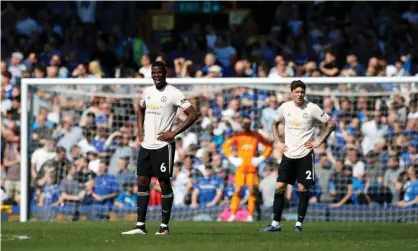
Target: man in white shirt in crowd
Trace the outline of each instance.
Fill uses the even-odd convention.
[[[362,142],[363,153],[366,154],[370,151],[374,149],[373,148],[377,140],[377,139],[382,138],[387,134],[388,130],[388,126],[386,123],[386,117],[382,116],[380,111],[374,111],[373,116],[373,120],[371,120],[363,124],[361,128],[361,131],[364,136],[364,138]]]

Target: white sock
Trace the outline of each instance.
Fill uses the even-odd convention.
[[[161,223],[161,225],[159,226],[164,227],[168,227],[168,225]]]
[[[300,222],[296,222],[296,226],[298,227],[302,227],[302,223]]]
[[[137,221],[136,226],[142,226],[146,224],[143,222],[138,222]]]
[[[280,227],[280,222],[276,221],[273,220],[271,224],[273,227]]]

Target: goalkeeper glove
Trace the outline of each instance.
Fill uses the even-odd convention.
[[[228,159],[230,163],[236,167],[240,166],[243,162],[242,158],[236,157],[229,157]]]
[[[254,167],[258,167],[265,159],[265,157],[264,156],[260,156],[258,157],[253,157],[252,160],[252,164]]]

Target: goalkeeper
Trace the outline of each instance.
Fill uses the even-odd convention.
[[[235,216],[239,206],[241,190],[246,184],[249,190],[248,208],[249,214],[247,221],[253,221],[253,216],[256,205],[256,197],[255,190],[259,184],[258,171],[257,167],[267,158],[268,158],[272,151],[272,145],[267,142],[259,133],[251,130],[251,118],[245,117],[242,122],[243,131],[240,132],[234,135],[223,144],[223,151],[230,163],[236,167],[235,180],[235,189],[231,201],[231,215],[228,221],[230,222],[235,221]],[[261,143],[265,148],[263,153],[261,156],[257,156],[259,143]],[[237,150],[237,155],[234,155],[230,148],[234,145]]]

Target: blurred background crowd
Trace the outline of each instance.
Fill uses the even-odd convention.
[[[172,13],[184,12],[186,7],[177,1],[155,2],[102,2],[88,1],[28,3],[7,1],[2,4],[1,44],[1,168],[2,202],[8,204],[19,204],[20,188],[20,147],[20,127],[20,82],[22,78],[150,78],[152,61],[165,61],[169,69],[168,78],[202,78],[235,77],[257,78],[387,76],[418,76],[418,5],[413,2],[335,2],[319,1],[302,3],[284,2],[214,2],[213,13],[185,13],[173,15],[176,23],[165,31],[157,30],[155,23],[147,26],[151,8]],[[137,139],[136,117],[137,97],[126,98],[125,94],[141,92],[141,87],[109,86],[66,86],[66,91],[52,92],[44,88],[33,89],[30,154],[31,192],[32,205],[44,206],[81,205],[102,205],[108,207],[136,207],[136,156],[140,143]],[[404,196],[406,189],[417,180],[418,153],[418,89],[417,83],[358,85],[310,86],[307,98],[319,104],[337,122],[338,127],[326,143],[316,150],[316,166],[317,182],[311,193],[311,203],[330,203],[334,206],[349,204],[390,204],[402,206],[411,199]],[[173,182],[176,206],[206,207],[227,206],[232,195],[234,170],[221,151],[224,140],[239,131],[241,118],[248,115],[254,120],[253,128],[271,141],[271,121],[279,105],[289,99],[288,90],[237,87],[207,92],[188,93],[188,97],[200,113],[200,119],[191,129],[178,137]],[[272,206],[278,164],[282,156],[274,150],[272,156],[260,166],[260,200],[264,206]],[[237,22],[233,22],[219,13],[232,8],[252,10]],[[153,180],[151,205],[161,205],[158,181]],[[205,178],[219,181],[213,187],[199,186]],[[287,197],[291,206],[298,199],[289,186]],[[192,195],[196,188],[201,191],[196,199]],[[185,116],[179,112],[176,124]],[[244,190],[242,204],[246,203]],[[162,17],[162,22],[171,23]]]

